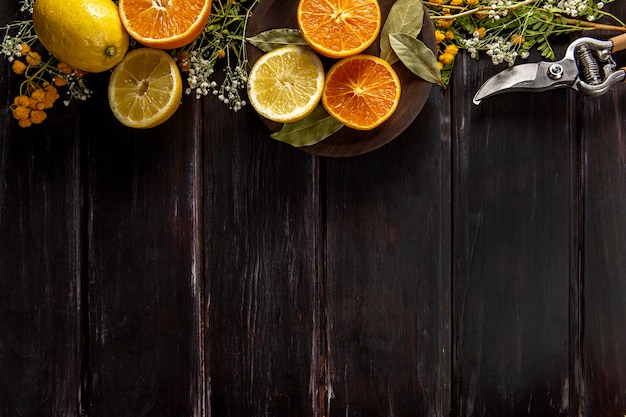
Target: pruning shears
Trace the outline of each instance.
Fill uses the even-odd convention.
[[[626,49],[626,33],[614,37],[608,40],[600,40],[588,37],[580,38],[574,41],[568,46],[564,58],[559,61],[530,63],[522,64],[510,67],[491,77],[482,85],[474,97],[473,102],[478,105],[485,98],[502,93],[523,91],[528,92],[538,92],[561,88],[570,88],[588,96],[598,96],[604,94],[613,86],[626,78],[626,67],[618,68],[611,54]]]

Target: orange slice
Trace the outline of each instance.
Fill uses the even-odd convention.
[[[381,12],[377,0],[300,0],[297,11],[297,21],[302,35],[309,45],[320,54],[333,58],[341,58],[361,53],[374,42],[381,28]]]
[[[348,127],[359,130],[370,130],[378,126],[388,119],[396,109],[400,100],[401,88],[400,81],[396,73],[388,62],[375,56],[362,54],[340,60],[328,71],[322,96],[322,103],[329,114]]]
[[[204,29],[208,21],[212,4],[212,0],[119,0],[119,11],[121,20],[128,33],[137,41],[147,46],[162,49],[174,49],[187,45],[196,39]]]
[[[162,50],[150,48],[139,48],[128,53],[125,57],[114,69],[109,80],[108,97],[111,109],[116,118],[124,125],[136,128],[149,128],[154,127],[168,120],[177,110],[181,101],[183,85],[177,64],[169,54]]]

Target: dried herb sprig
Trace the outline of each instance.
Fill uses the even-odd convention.
[[[626,31],[626,25],[612,14],[603,10],[606,3],[614,1],[574,0],[448,0],[441,1],[431,0],[425,2],[428,12],[436,27],[435,35],[439,48],[438,58],[444,84],[449,84],[455,57],[445,52],[451,48],[463,49],[469,52],[472,57],[477,59],[483,54],[488,56],[494,65],[506,64],[512,66],[518,59],[527,59],[531,50],[536,49],[545,59],[554,59],[555,55],[551,43],[556,36],[584,30],[603,30]],[[601,23],[600,20],[609,20],[612,24]]]
[[[215,96],[232,110],[237,111],[247,104],[240,93],[246,86],[248,61],[245,46],[245,33],[247,24],[253,9],[259,0],[214,0],[210,19],[204,30],[198,38],[189,45],[175,52],[181,70],[187,74],[188,86],[185,93],[199,98],[209,95]],[[224,73],[221,82],[216,81],[215,71],[219,66],[223,68]]]

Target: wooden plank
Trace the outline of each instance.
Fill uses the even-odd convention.
[[[499,70],[486,61],[479,63],[464,55],[459,57],[452,87],[454,108],[453,118],[454,188],[454,259],[453,308],[455,392],[454,397],[456,413],[465,416],[567,415],[569,411],[569,339],[570,219],[571,199],[577,193],[570,189],[570,123],[567,93],[563,91],[539,93],[511,93],[487,99],[478,106],[471,104],[472,95],[487,77]]]
[[[81,303],[81,189],[80,144],[77,140],[75,117],[62,106],[51,110],[51,119],[43,125],[24,129],[19,127],[7,107],[18,93],[22,79],[11,74],[6,59],[0,61],[0,133],[0,416],[11,417],[36,415],[57,416],[78,416],[81,411],[81,361],[82,347],[80,341],[81,316],[79,310]],[[0,5],[0,25],[5,25],[18,7],[3,1]]]
[[[583,314],[581,320],[582,337],[581,342],[583,384],[581,388],[583,399],[583,416],[615,415],[621,416],[626,414],[626,336],[624,329],[626,321],[626,283],[624,279],[626,272],[626,201],[624,197],[626,186],[624,131],[626,127],[623,114],[626,103],[624,86],[620,84],[604,95],[596,98],[581,98],[577,122],[584,156],[582,188],[584,203],[581,219],[583,234],[581,243],[582,261]],[[623,4],[615,4],[611,11],[622,17],[626,9]],[[624,53],[615,55],[619,62],[623,62]]]
[[[326,411],[327,416],[361,415],[365,416],[406,415],[448,416],[450,411],[450,272],[450,153],[448,108],[440,88],[434,88],[429,100],[415,122],[395,141],[376,151],[359,157],[327,160],[326,181],[327,195],[326,224],[325,324],[326,342],[328,347]]]
[[[85,162],[88,168],[86,210],[88,218],[87,272],[89,283],[88,374],[89,416],[169,416],[174,415],[203,416],[202,294],[199,222],[201,209],[200,123],[199,104],[187,96],[175,116],[162,126],[142,131],[125,128],[114,119],[108,107],[106,93],[107,77],[103,76],[95,87],[94,97],[81,107],[81,137],[87,147]]]
[[[205,196],[204,236],[205,242],[207,317],[206,354],[207,374],[210,379],[210,415],[223,417],[234,416],[320,416],[317,400],[321,349],[319,343],[319,296],[318,270],[320,243],[320,220],[318,170],[318,159],[270,138],[268,130],[250,108],[234,115],[216,101],[208,101],[204,114]]]

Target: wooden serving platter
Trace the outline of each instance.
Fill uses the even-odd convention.
[[[390,119],[375,129],[368,131],[359,131],[345,127],[324,140],[314,145],[298,148],[304,151],[321,156],[334,157],[344,157],[360,155],[374,150],[390,142],[403,132],[415,119],[422,109],[432,89],[432,84],[421,79],[408,70],[400,61],[393,65],[401,81],[402,92],[399,106]],[[290,0],[262,0],[256,7],[248,23],[246,36],[251,37],[271,29],[286,28],[297,29],[296,12],[298,1]],[[425,11],[423,29],[417,37],[435,52],[436,44],[434,36],[434,26]],[[247,48],[248,57],[251,65],[262,55],[262,51],[248,43]],[[384,23],[395,0],[379,0]],[[364,53],[379,56],[380,47],[379,38]],[[273,131],[278,131],[282,125],[264,119],[265,124]],[[323,59],[324,65],[328,68],[335,60]]]

